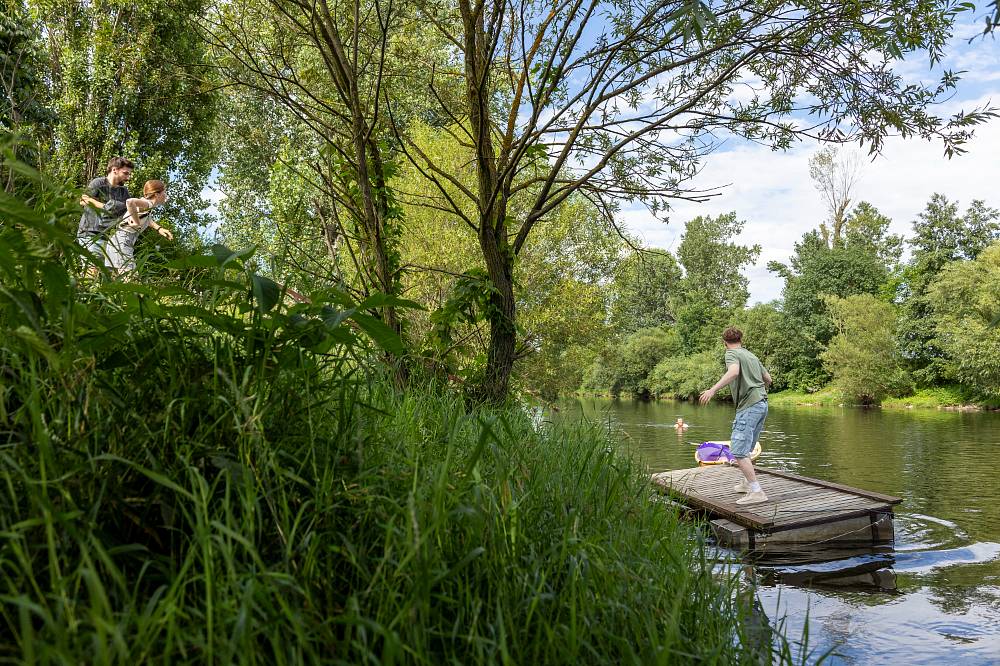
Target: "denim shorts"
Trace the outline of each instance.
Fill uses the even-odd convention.
[[[107,239],[104,234],[83,232],[77,235],[77,243],[93,254],[99,262],[99,265],[103,265],[106,260],[105,246]],[[82,264],[85,269],[91,262],[85,255],[82,259]]]
[[[731,436],[730,451],[735,458],[747,458],[750,454],[761,434],[768,410],[768,404],[766,398],[740,411],[737,411],[733,423]]]

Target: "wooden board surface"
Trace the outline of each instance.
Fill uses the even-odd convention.
[[[899,498],[830,482],[756,467],[757,478],[768,497],[768,502],[743,506],[734,503],[743,495],[733,488],[744,477],[737,468],[726,465],[717,465],[652,474],[652,480],[663,489],[676,495],[681,501],[719,517],[726,518],[751,529],[762,531],[781,530],[820,524],[868,514],[873,511],[891,511],[891,507],[900,502]]]

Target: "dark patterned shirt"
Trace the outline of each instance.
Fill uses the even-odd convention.
[[[78,228],[78,235],[96,235],[103,234],[117,223],[126,212],[125,202],[130,198],[130,193],[125,185],[112,186],[106,177],[100,177],[91,181],[87,188],[86,194],[105,204],[103,210],[97,210],[90,206],[85,206]]]

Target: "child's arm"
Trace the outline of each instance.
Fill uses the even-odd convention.
[[[151,221],[149,224],[149,226],[158,232],[162,236],[169,240],[173,240],[174,238],[172,232],[168,229],[156,223]]]

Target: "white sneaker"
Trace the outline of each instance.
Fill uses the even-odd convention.
[[[734,502],[738,505],[744,505],[760,503],[768,501],[766,494],[762,491],[749,492],[746,496]]]
[[[734,491],[738,493],[746,493],[750,492],[750,488],[748,483],[744,479],[734,486]]]

